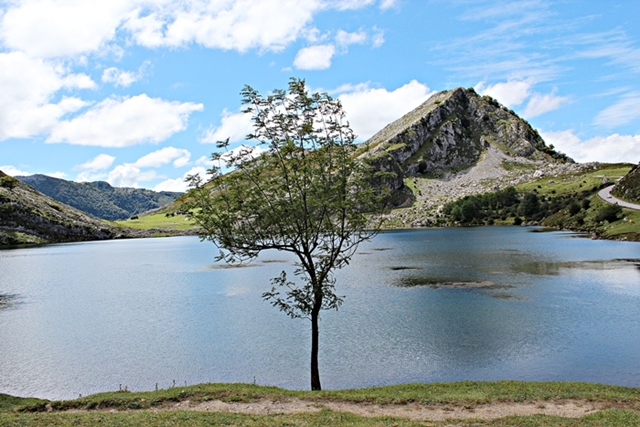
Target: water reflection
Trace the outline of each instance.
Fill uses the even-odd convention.
[[[0,294],[0,310],[8,309],[14,307],[19,301],[19,295],[15,294]]]
[[[446,381],[468,379],[578,380],[640,386],[640,341],[628,339],[640,335],[640,244],[568,238],[565,233],[528,233],[525,229],[513,227],[386,232],[361,248],[349,267],[337,272],[338,294],[347,296],[340,311],[322,314],[320,364],[325,388],[359,387],[414,381]],[[133,390],[150,389],[159,384],[229,381],[256,382],[292,388],[308,387],[309,322],[292,320],[263,301],[261,295],[282,269],[292,271],[294,258],[272,251],[245,268],[229,268],[214,262],[216,248],[191,237],[84,243],[0,252],[0,356],[0,393],[64,398],[117,388],[121,382]]]

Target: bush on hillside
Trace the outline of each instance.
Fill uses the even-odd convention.
[[[595,219],[599,222],[603,221],[614,222],[618,219],[619,214],[622,212],[622,208],[616,204],[609,204],[599,209],[598,213],[596,215]]]

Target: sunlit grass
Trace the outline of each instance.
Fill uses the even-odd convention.
[[[191,229],[195,227],[194,223],[184,215],[167,216],[165,213],[157,213],[155,214],[141,215],[136,219],[131,219],[112,222],[116,225],[136,229],[144,229],[177,230],[181,231]]]
[[[547,176],[535,181],[515,186],[517,190],[523,192],[529,192],[536,190],[539,195],[552,195],[577,193],[600,186],[605,178],[615,183],[620,178],[628,173],[634,165],[628,164],[602,164],[600,168],[585,173],[564,175],[555,177]]]
[[[599,403],[606,407],[614,408],[591,414],[579,419],[572,419],[539,415],[510,417],[493,420],[457,420],[454,425],[464,426],[640,426],[640,389],[583,383],[502,381],[496,382],[477,382],[468,381],[455,383],[411,384],[352,390],[338,390],[317,392],[284,390],[279,388],[242,384],[206,384],[140,393],[122,392],[101,393],[74,400],[48,402],[35,399],[22,399],[0,394],[0,425],[9,427],[16,426],[191,426],[218,425],[253,426],[424,426],[424,422],[391,417],[366,417],[323,409],[318,412],[265,415],[197,412],[170,410],[175,403],[188,400],[191,404],[211,400],[221,400],[227,402],[251,402],[264,399],[281,402],[294,398],[315,402],[314,406],[321,409],[323,402],[339,401],[353,403],[387,405],[417,404],[434,407],[449,406],[472,408],[491,403],[526,402],[561,402],[569,400]],[[448,422],[430,422],[426,425],[440,426],[452,425]]]

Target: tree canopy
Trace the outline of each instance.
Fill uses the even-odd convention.
[[[232,263],[250,261],[262,251],[272,249],[293,253],[297,261],[293,279],[285,271],[271,280],[271,288],[263,294],[264,299],[293,318],[308,318],[312,325],[311,374],[311,389],[321,390],[318,366],[318,320],[321,309],[338,309],[343,299],[336,293],[334,271],[347,265],[360,243],[373,237],[379,229],[384,196],[383,190],[370,184],[382,176],[365,161],[356,157],[355,136],[350,128],[340,103],[325,93],[308,93],[304,80],[290,79],[288,90],[276,90],[265,97],[247,85],[241,92],[245,113],[252,115],[254,131],[245,138],[253,144],[230,150],[229,140],[219,142],[217,147],[223,151],[212,154],[215,166],[210,169],[208,181],[198,176],[189,177],[191,188],[189,193],[191,216],[202,229],[201,237],[210,240],[220,248],[219,259]],[[223,161],[232,172],[223,174],[220,167]]]

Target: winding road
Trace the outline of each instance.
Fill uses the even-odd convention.
[[[612,185],[602,189],[598,192],[598,196],[607,202],[613,204],[617,204],[622,207],[636,210],[640,210],[640,205],[627,202],[614,197],[610,193],[614,186]]]

